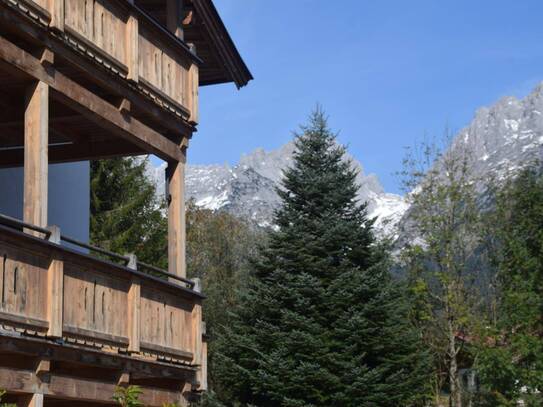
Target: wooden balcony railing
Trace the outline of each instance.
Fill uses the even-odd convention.
[[[171,363],[198,366],[204,371],[206,363],[205,346],[202,342],[203,327],[201,308],[202,296],[193,282],[180,278],[175,282],[167,272],[162,272],[170,281],[156,275],[161,270],[153,268],[154,276],[135,269],[138,263],[133,257],[116,256],[127,261],[127,266],[104,260],[61,244],[61,240],[68,241],[72,245],[78,241],[61,237],[57,229],[48,230],[36,227],[0,215],[0,326],[4,329],[39,337],[60,339],[80,345],[109,352],[137,355]],[[93,250],[92,246],[84,245],[86,249]]]
[[[64,40],[77,51],[85,54],[122,77],[137,84],[138,88],[166,109],[173,111],[192,123],[198,123],[198,59],[187,45],[161,26],[143,11],[127,0],[9,0],[21,7],[32,10],[44,24],[59,33]]]

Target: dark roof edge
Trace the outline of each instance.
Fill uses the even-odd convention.
[[[253,77],[247,66],[243,60],[221,18],[212,0],[193,0],[193,3],[199,16],[203,20],[204,26],[208,33],[213,44],[220,56],[231,79],[236,85],[238,89],[246,85]]]

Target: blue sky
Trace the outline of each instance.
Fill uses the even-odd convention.
[[[468,123],[479,106],[491,104],[504,95],[524,96],[543,78],[543,2],[539,0],[370,0],[215,0],[216,5],[241,53],[256,79],[238,92],[232,84],[208,87],[201,90],[201,123],[189,149],[189,163],[235,163],[241,154],[259,147],[274,149],[290,140],[293,132],[317,103],[321,103],[330,117],[330,126],[339,133],[340,142],[347,144],[351,153],[362,162],[366,172],[376,173],[388,192],[399,192],[400,188],[394,173],[400,169],[405,146],[412,145],[426,133],[440,135],[446,126],[457,131]]]

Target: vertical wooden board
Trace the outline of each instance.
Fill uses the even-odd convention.
[[[176,85],[175,81],[176,61],[166,52],[162,52],[162,85],[161,90],[167,95],[171,97],[176,100],[174,92]]]
[[[137,82],[139,75],[139,23],[137,18],[135,15],[131,14],[128,18],[125,35],[126,39],[126,64],[128,68],[128,73],[127,78],[133,80]]]
[[[128,325],[126,315],[123,311],[127,309],[128,303],[128,282],[105,276],[104,274],[65,263],[64,295],[64,321],[66,325],[117,336],[128,337]]]
[[[142,341],[148,342],[165,346],[164,339],[164,299],[161,293],[142,286],[141,299],[141,337]]]
[[[129,343],[128,352],[140,352],[141,326],[141,282],[138,278],[133,278],[129,291],[128,296],[128,331]]]
[[[193,362],[195,364],[200,364],[202,357],[202,309],[201,304],[195,304],[192,311],[192,315],[190,327],[191,337],[191,349],[194,355]]]
[[[48,259],[37,254],[32,254],[9,245],[1,245],[0,248],[0,309],[5,312],[45,320],[47,316],[46,311],[47,298],[46,293],[47,288],[46,284],[48,263]]]
[[[94,1],[95,0],[65,0],[65,24],[90,41],[93,41]]]
[[[175,296],[169,293],[161,292],[159,289],[142,286],[141,293],[141,337],[142,341],[156,344],[176,349],[187,351],[191,351],[191,331],[190,333],[192,305],[186,300]]]
[[[125,34],[127,17],[125,13],[113,6],[112,1],[96,0],[94,4],[94,42],[97,46],[122,63],[126,63],[126,38]]]
[[[62,314],[63,310],[62,304],[63,300],[63,283],[64,279],[63,272],[63,261],[59,259],[53,259],[50,263],[47,274],[47,318],[49,323],[48,336],[58,338],[62,337],[62,328],[63,318]]]
[[[190,103],[188,103],[189,108],[191,113],[189,121],[196,124],[199,122],[199,69],[196,64],[192,64],[189,73],[188,77],[189,85],[187,88],[189,93],[189,97]]]
[[[48,2],[48,9],[51,15],[51,19],[50,26],[58,30],[62,31],[64,30],[65,14],[65,0],[43,0]]]
[[[159,46],[155,42],[152,35],[145,30],[141,25],[139,28],[139,56],[140,60],[139,69],[140,76],[152,85],[159,89],[162,89],[162,52]]]

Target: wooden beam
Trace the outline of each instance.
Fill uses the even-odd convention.
[[[102,127],[123,138],[135,144],[149,153],[154,154],[165,160],[179,161],[183,159],[183,155],[179,146],[159,133],[132,117],[123,114],[117,108],[61,73],[52,69],[45,69],[35,57],[0,36],[0,60],[5,61],[9,67],[14,67],[49,85],[53,91],[51,96],[69,106],[73,109]]]
[[[49,146],[49,163],[61,163],[91,160],[106,159],[122,156],[132,156],[145,154],[146,152],[140,148],[132,144],[122,141],[123,142],[103,141],[105,142],[91,143],[89,142]],[[0,150],[0,168],[5,168],[18,167],[23,165],[23,148],[20,149]]]
[[[194,376],[194,370],[188,366],[178,365],[173,365],[147,359],[139,359],[125,355],[105,353],[97,349],[91,349],[67,343],[60,344],[40,339],[30,338],[17,338],[0,335],[0,350],[4,353],[23,355],[73,364],[123,372],[129,372],[132,376],[140,378],[163,378],[181,380],[192,380]],[[3,360],[0,356],[0,367]]]
[[[186,277],[186,264],[185,255],[186,237],[184,183],[185,171],[185,166],[184,162],[169,162],[166,173],[166,177],[168,196],[167,195],[168,205],[168,272],[182,277]],[[173,279],[172,282],[179,283]]]
[[[24,120],[24,204],[23,215],[24,221],[42,227],[47,226],[48,163],[48,151],[49,85],[39,80],[27,89]]]
[[[0,366],[0,387],[10,392],[23,393],[29,394],[31,399],[29,406],[38,407],[43,406],[43,397],[49,395],[59,399],[77,401],[100,402],[111,404],[112,399],[117,383],[89,379],[51,373],[49,383],[43,383],[33,371],[19,370]],[[143,392],[139,400],[148,406],[161,406],[165,403],[180,404],[184,402],[180,391],[171,390],[142,386]]]

